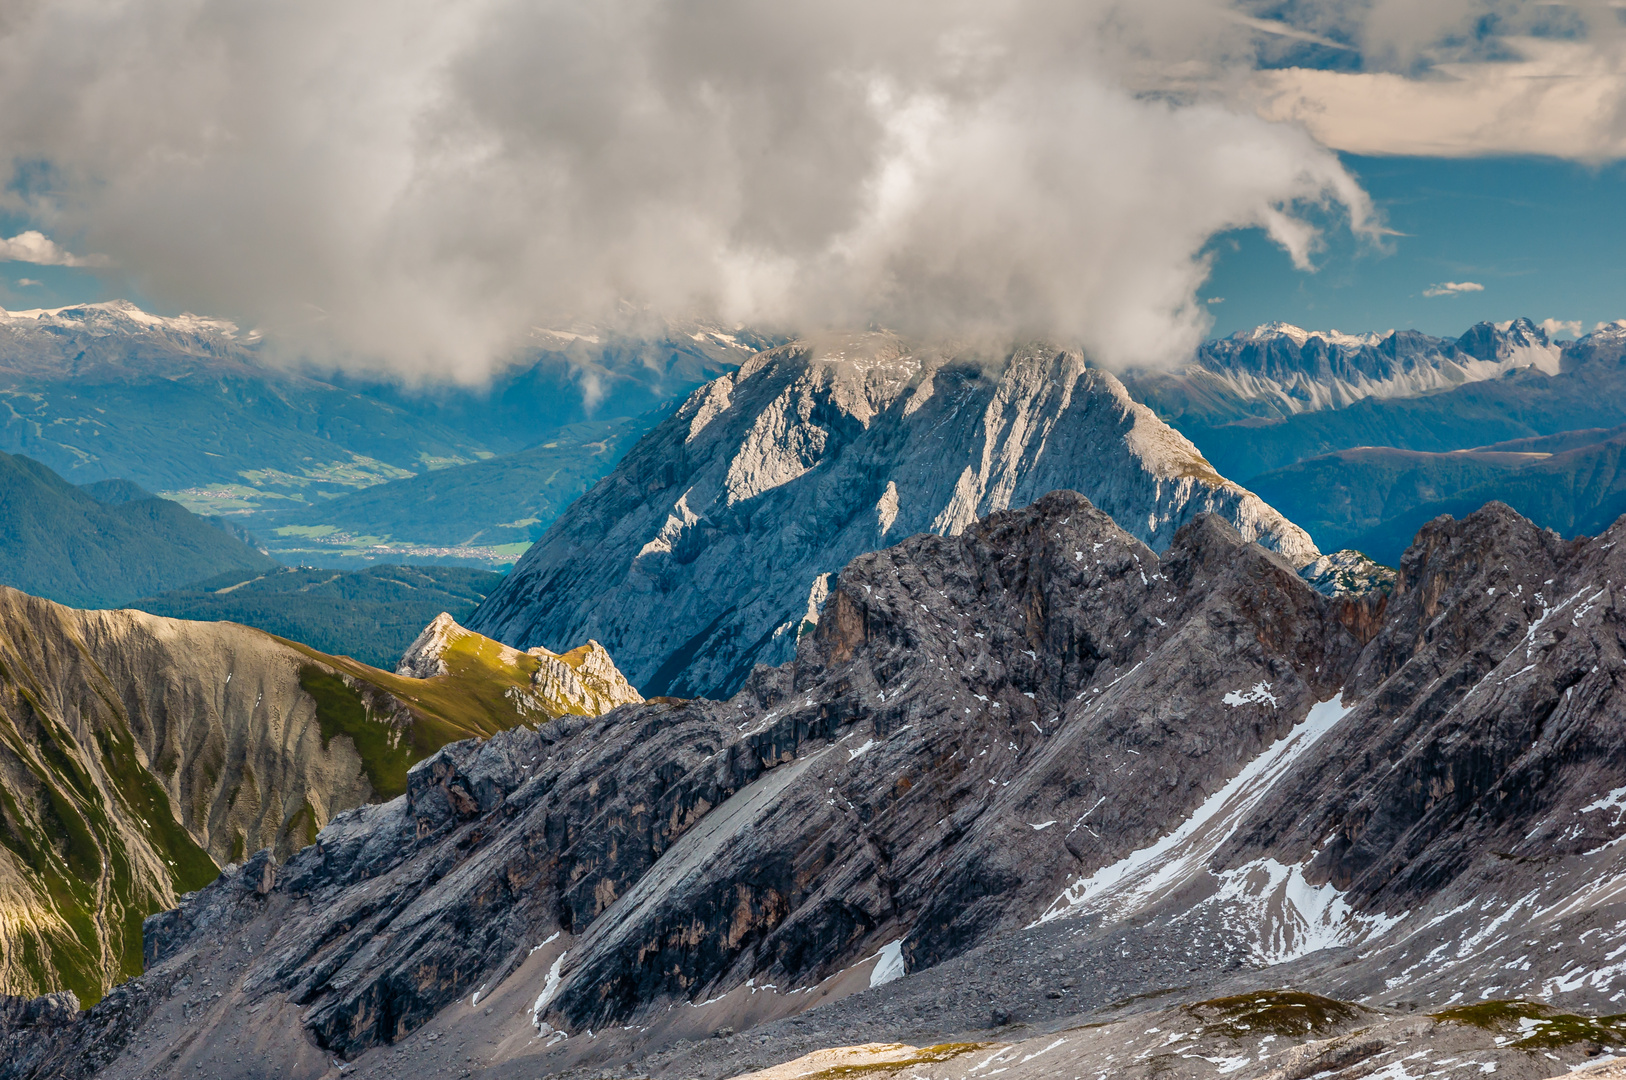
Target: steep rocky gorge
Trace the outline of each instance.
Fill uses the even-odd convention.
[[[660,1076],[727,1076],[749,1061],[732,1040],[680,1041],[719,1026],[753,1025],[751,1057],[778,1060],[857,1037],[986,1039],[988,1024],[1059,1025],[1128,995],[1297,985],[1395,1016],[1425,1000],[1441,1010],[1490,997],[1532,996],[1595,1011],[1621,997],[1626,767],[1618,752],[1622,724],[1621,523],[1597,539],[1566,543],[1498,505],[1420,533],[1389,592],[1328,598],[1213,514],[1191,520],[1161,557],[1075,494],[1058,492],[945,537],[923,535],[852,561],[790,664],[757,668],[732,700],[642,703],[445,747],[412,769],[403,797],[340,815],[278,873],[254,862],[147,923],[148,972],[80,1019],[13,1027],[10,1075],[324,1075],[337,1054],[365,1076],[428,1075],[475,1052],[493,1076],[632,1066]]]
[[[1052,489],[1077,489],[1137,539],[1161,551],[1181,526],[1202,512],[1218,513],[1242,534],[1302,565],[1319,554],[1307,535],[1253,495],[1219,476],[1191,443],[1134,401],[1116,378],[1073,351],[1034,343],[993,358],[872,333],[799,342],[762,353],[693,393],[682,407],[635,446],[612,474],[570,507],[470,620],[471,628],[520,647],[598,639],[645,694],[726,695],[741,686],[756,663],[782,664],[819,613],[836,573],[853,558],[920,532],[953,535],[990,512],[1028,504]]]
[[[639,699],[595,645],[563,657],[521,654],[461,629],[442,615],[414,648],[425,678],[400,677],[235,624],[174,621],[134,611],[80,611],[0,588],[0,907],[0,990],[25,995],[65,989],[92,1003],[111,985],[141,970],[141,919],[214,879],[218,867],[268,847],[279,861],[306,846],[337,813],[403,791],[409,766],[449,742]]]

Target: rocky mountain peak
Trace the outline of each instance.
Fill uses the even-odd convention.
[[[642,703],[644,699],[619,671],[607,650],[596,641],[590,640],[587,644],[563,654],[555,654],[541,647],[532,647],[526,654],[541,661],[530,679],[535,693],[549,705],[550,711],[597,715],[628,703]]]
[[[469,633],[458,625],[449,613],[441,612],[425,628],[404,653],[395,670],[396,675],[414,678],[425,679],[447,674],[447,669],[443,655],[455,636],[460,636]]]
[[[741,685],[754,664],[789,660],[799,636],[817,622],[830,577],[855,556],[917,532],[954,535],[982,516],[1062,488],[1076,489],[1152,548],[1167,547],[1182,524],[1206,510],[1223,515],[1242,533],[1302,564],[1318,554],[1308,537],[1252,494],[1219,476],[1191,443],[1134,401],[1114,375],[1090,366],[1078,351],[1031,342],[997,356],[870,333],[828,336],[768,350],[702,388],[628,454],[614,472],[566,512],[470,621],[474,629],[522,647],[592,638],[603,642],[646,694],[724,693]]]
[[[235,1076],[230,1058],[251,1037],[259,1068],[291,1068],[312,1050],[390,1075],[431,1075],[437,1039],[494,1067],[529,1075],[622,1066],[659,1076],[729,1076],[771,1045],[780,1060],[822,1045],[929,1034],[935,1045],[985,1041],[1010,1022],[1120,1024],[1137,994],[1170,994],[1161,1017],[1233,1017],[1249,1056],[1225,1076],[1365,1065],[1433,1039],[1463,996],[1488,993],[1600,1011],[1625,988],[1626,765],[1621,764],[1625,528],[1568,544],[1500,507],[1429,524],[1387,595],[1325,596],[1219,514],[1192,515],[1160,554],[1072,491],[860,555],[830,579],[823,610],[790,661],[755,668],[730,700],[632,704],[446,746],[413,767],[401,798],[336,816],[315,842],[269,879],[262,864],[228,874],[148,924],[154,950],[145,974],[82,1018],[18,1031],[7,1045],[24,1076],[117,1061],[104,1076],[148,1076],[175,1041],[154,1036],[182,1028],[192,1039],[178,1067]],[[1548,1066],[1507,1039],[1478,1039],[1474,1070]],[[1315,1009],[1340,1021],[1286,1029],[1272,1046],[1254,1026],[1270,1008]],[[1294,1030],[1330,1039],[1364,1024],[1361,1043],[1275,1056]],[[199,1013],[188,980],[207,975],[225,996]]]
[[[416,679],[444,678],[452,672],[446,658],[452,653],[463,653],[461,667],[467,668],[471,662],[507,669],[522,669],[522,657],[535,661],[528,692],[510,688],[509,695],[517,700],[523,710],[549,716],[570,713],[593,716],[624,704],[643,702],[643,698],[625,679],[604,647],[594,640],[560,655],[540,646],[521,652],[462,627],[445,611],[429,623],[401,658],[395,674]]]

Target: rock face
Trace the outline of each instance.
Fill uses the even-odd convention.
[[[1526,996],[1597,1012],[1626,990],[1626,851],[1626,735],[1625,521],[1594,541],[1566,542],[1497,505],[1423,529],[1389,592],[1329,598],[1214,514],[1191,520],[1161,557],[1075,493],[1057,492],[944,537],[926,533],[856,559],[835,579],[821,619],[782,668],[759,667],[730,701],[654,701],[447,746],[411,769],[403,797],[339,815],[277,873],[254,861],[146,923],[148,972],[72,1023],[16,1032],[14,1076],[323,1075],[338,1054],[368,1076],[422,1076],[472,1057],[508,1076],[629,1064],[652,1075],[724,1077],[748,1061],[726,1038],[691,1047],[675,1039],[757,1024],[750,1046],[781,1039],[780,1059],[905,1028],[947,1043],[994,1024],[1057,1022],[1137,994],[1191,986],[1192,1000],[1290,985],[1362,1004],[1318,1006],[1376,1023],[1416,1005]],[[1543,1012],[1462,1016],[1526,1035]],[[1440,1037],[1442,1047],[1487,1054],[1508,1042]],[[1377,1058],[1414,1037],[1396,1029],[1351,1062]],[[1229,1072],[1302,1040],[1297,1033],[1275,1048],[1253,1043]],[[1231,1007],[1208,1001],[1189,1014],[1205,1025]],[[1329,1070],[1318,1049],[1291,1060]]]
[[[401,678],[236,624],[183,622],[132,611],[80,611],[0,588],[0,904],[0,990],[21,995],[66,989],[93,1003],[112,984],[141,970],[141,919],[214,879],[218,867],[264,847],[281,859],[304,847],[336,813],[405,790],[407,767],[450,742],[638,698],[593,645],[559,658],[526,656],[450,625],[432,679]]]
[[[619,672],[609,654],[596,640],[562,655],[537,647],[524,653],[538,663],[530,676],[530,691],[519,691],[534,702],[527,707],[554,717],[569,714],[596,715],[627,703],[640,703],[644,700]],[[459,626],[449,614],[442,612],[428,625],[403,656],[396,669],[397,676],[426,679],[449,675],[447,653],[492,646],[492,642]],[[510,666],[519,663],[518,655],[506,647],[497,645],[502,660]]]
[[[1396,579],[1396,572],[1391,568],[1379,564],[1359,551],[1345,549],[1321,556],[1300,569],[1300,575],[1319,592],[1332,597],[1363,594],[1391,589]]]
[[[1140,371],[1125,377],[1136,397],[1151,404],[1163,415],[1212,424],[1247,418],[1283,417],[1305,412],[1343,408],[1364,399],[1413,397],[1530,369],[1551,376],[1560,372],[1561,350],[1540,327],[1521,317],[1504,326],[1478,323],[1457,339],[1443,339],[1409,330],[1361,334],[1306,330],[1284,323],[1271,323],[1202,344],[1190,365],[1176,372]]]
[[[597,639],[646,694],[726,694],[741,686],[755,663],[783,663],[818,616],[836,574],[851,558],[921,531],[954,536],[977,518],[1061,488],[1079,490],[1141,542],[1165,549],[1180,526],[1202,512],[1218,513],[1244,535],[1302,564],[1319,554],[1304,533],[1251,494],[1219,477],[1190,443],[1132,401],[1116,379],[1067,351],[1030,345],[992,363],[870,334],[789,345],[757,355],[742,368],[705,386],[633,449],[613,473],[569,509],[471,618],[471,628],[521,647]]]

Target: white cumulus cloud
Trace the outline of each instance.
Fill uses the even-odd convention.
[[[0,238],[0,262],[22,262],[42,265],[76,267],[99,267],[109,265],[108,257],[101,255],[77,256],[63,249],[47,236],[36,230],[26,230],[8,239]]]
[[[1547,318],[1538,324],[1551,340],[1575,339],[1582,335],[1583,329],[1581,321],[1577,320],[1562,320]]]
[[[59,265],[116,265],[156,305],[221,314],[334,358],[421,375],[479,379],[543,327],[601,322],[626,309],[802,330],[879,321],[909,332],[1057,335],[1080,343],[1106,363],[1149,363],[1185,354],[1211,325],[1200,298],[1209,239],[1226,230],[1256,226],[1309,269],[1328,226],[1381,236],[1368,199],[1331,149],[1390,154],[1547,153],[1593,160],[1626,154],[1626,39],[1613,8],[1506,0],[1307,0],[1284,6],[1234,0],[704,0],[350,0],[244,4],[223,0],[150,0],[143,4],[13,3],[0,22],[0,212],[38,228],[1,243]],[[1295,49],[1360,59],[1356,70],[1283,66]],[[62,252],[49,233],[106,256]]]
[[[1512,39],[1501,43],[1512,55],[1433,64],[1426,79],[1391,71],[1347,71],[1289,68],[1258,72],[1244,94],[1267,119],[1302,123],[1325,145],[1360,154],[1462,157],[1492,154],[1540,154],[1593,162],[1626,156],[1626,38],[1618,34],[1599,40]]]
[[[1447,281],[1435,284],[1425,289],[1423,293],[1424,297],[1437,297],[1455,295],[1472,292],[1482,292],[1485,288],[1483,284],[1472,282],[1451,282]]]
[[[1336,158],[1297,123],[1272,123],[1229,95],[1224,72],[1251,69],[1259,30],[1218,0],[829,0],[764,4],[749,0],[515,0],[232,3],[225,0],[155,0],[142,4],[23,4],[0,23],[0,170],[16,175],[0,206],[107,253],[155,303],[231,317],[328,351],[413,374],[478,378],[527,339],[532,327],[602,319],[620,305],[798,330],[878,320],[907,331],[1064,335],[1111,364],[1171,359],[1191,349],[1211,323],[1196,290],[1208,273],[1203,246],[1218,231],[1257,226],[1309,268],[1329,220],[1377,236],[1369,200]],[[1191,72],[1197,89],[1157,92],[1146,73]]]

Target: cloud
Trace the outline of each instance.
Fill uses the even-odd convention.
[[[1258,32],[1214,0],[916,0],[762,4],[740,0],[592,0],[234,4],[221,0],[158,0],[142,5],[31,4],[0,19],[0,165],[17,177],[0,207],[106,252],[156,304],[217,313],[317,349],[412,374],[478,378],[526,340],[532,326],[607,321],[619,306],[803,330],[877,320],[909,331],[1044,333],[1075,339],[1112,364],[1170,359],[1191,348],[1210,324],[1196,290],[1207,275],[1203,244],[1218,231],[1257,226],[1308,269],[1329,221],[1376,236],[1371,204],[1341,163],[1297,124],[1267,122],[1225,91],[1226,72],[1251,70]],[[1148,72],[1190,72],[1194,92],[1148,92]]]
[[[101,255],[76,256],[61,248],[52,240],[37,230],[29,230],[7,239],[0,238],[0,262],[12,261],[52,266],[83,267],[101,267],[109,265],[108,257]]]
[[[1578,320],[1559,320],[1548,317],[1538,324],[1547,335],[1550,340],[1574,339],[1582,336],[1582,323]]]
[[[1626,38],[1614,8],[1501,0],[1302,0],[1286,6],[1222,0],[792,0],[771,6],[745,0],[514,0],[231,3],[226,0],[154,0],[141,4],[13,3],[0,20],[0,212],[101,253],[110,262],[155,306],[218,313],[326,358],[418,376],[478,379],[530,340],[532,327],[609,323],[627,311],[711,317],[797,331],[878,321],[912,332],[1050,334],[1079,342],[1109,364],[1179,358],[1207,331],[1205,243],[1219,231],[1259,227],[1308,270],[1329,226],[1381,237],[1369,200],[1329,148],[1374,153],[1545,153],[1590,160],[1626,155]],[[1339,71],[1278,66],[1306,51],[1337,58]]]
[[[1433,285],[1425,289],[1423,293],[1424,297],[1437,297],[1455,295],[1472,292],[1484,292],[1484,285],[1473,282],[1441,282]]]
[[[1302,123],[1324,145],[1357,154],[1463,157],[1493,154],[1538,154],[1595,162],[1626,156],[1626,40],[1618,34],[1599,40],[1512,39],[1500,43],[1513,57],[1432,64],[1426,79],[1388,71],[1341,71],[1289,68],[1255,73],[1243,94],[1266,120]]]
[[[24,277],[16,280],[16,285],[20,287],[31,287],[40,286],[42,282],[35,279]]]

